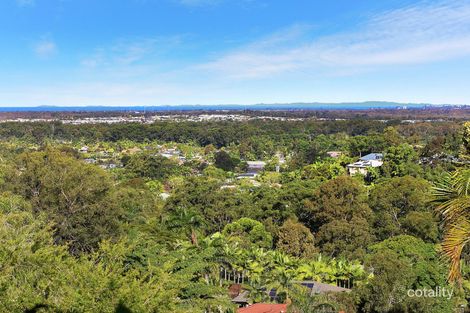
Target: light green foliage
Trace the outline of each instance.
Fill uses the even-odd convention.
[[[211,165],[210,165],[203,170],[203,174],[209,177],[219,179],[223,179],[227,178],[227,174],[224,170]]]
[[[148,187],[151,192],[155,193],[159,193],[163,192],[163,185],[160,181],[156,180],[150,180],[145,183],[147,187]]]
[[[160,192],[153,192],[148,188],[148,184],[141,179],[133,179],[125,182],[113,189],[111,197],[111,201],[118,204],[123,212],[123,220],[129,223],[137,223],[145,217],[145,213],[151,212],[156,215],[159,210],[157,210],[159,195]]]
[[[28,212],[14,210],[0,213],[0,261],[2,265],[0,269],[0,312],[23,312],[28,309],[41,309],[47,312],[115,312],[117,307],[126,308],[133,312],[151,312],[155,311],[172,312],[220,312],[218,308],[226,310],[232,306],[222,290],[203,277],[211,267],[210,259],[210,251],[205,252],[191,249],[163,252],[158,256],[140,244],[123,241],[116,244],[103,243],[100,249],[91,255],[75,258],[69,255],[65,246],[53,245],[51,231],[42,218],[36,219]]]
[[[421,174],[422,170],[416,162],[418,158],[418,154],[411,145],[407,144],[402,144],[397,146],[392,146],[386,150],[384,161],[382,168],[383,173],[388,176],[403,176],[408,175],[417,176]]]
[[[264,171],[258,179],[260,181],[264,183],[271,184],[279,184],[281,180],[281,173],[274,172],[270,172]]]
[[[271,233],[267,232],[263,224],[257,221],[247,218],[242,218],[225,226],[222,233],[231,241],[238,243],[242,247],[248,248],[253,245],[254,246],[262,248],[271,248],[272,244],[272,238]]]
[[[366,281],[367,275],[362,265],[357,262],[350,262],[343,259],[329,259],[320,255],[304,259],[300,259],[275,250],[267,250],[253,246],[247,249],[241,247],[238,243],[233,241],[218,232],[203,241],[204,246],[214,248],[219,251],[218,255],[223,261],[223,267],[222,276],[225,280],[245,283],[253,302],[267,301],[266,288],[276,288],[286,298],[298,288],[294,281],[305,280],[314,280],[335,285],[338,283],[350,287],[352,283],[359,284]]]
[[[314,163],[303,168],[302,173],[302,179],[317,179],[320,181],[326,181],[337,177],[346,173],[345,167],[341,160],[335,159],[328,159],[324,161],[318,161]]]
[[[402,137],[399,133],[396,127],[388,127],[384,130],[383,135],[384,139],[388,146],[395,146],[399,145],[403,142],[403,138]]]

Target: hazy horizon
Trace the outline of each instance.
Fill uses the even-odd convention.
[[[363,102],[349,102],[327,103],[314,102],[304,103],[297,102],[289,103],[275,103],[239,104],[191,104],[169,105],[139,105],[117,106],[96,105],[92,106],[87,105],[65,106],[46,105],[38,106],[0,106],[0,112],[23,112],[30,111],[39,112],[43,111],[60,112],[64,112],[72,110],[99,111],[143,110],[156,111],[181,111],[204,110],[210,111],[225,110],[243,110],[247,109],[252,110],[357,110],[380,109],[393,109],[405,107],[409,109],[421,109],[426,107],[461,106],[467,107],[467,104],[441,104],[419,103],[403,103],[383,101],[367,101]]]

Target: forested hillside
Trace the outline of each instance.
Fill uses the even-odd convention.
[[[242,290],[247,303],[287,302],[289,312],[315,312],[320,308],[351,313],[414,312],[452,313],[470,299],[470,255],[466,243],[469,237],[470,123],[457,121],[407,123],[354,119],[333,121],[175,122],[74,125],[59,123],[1,123],[0,131],[0,312],[236,312],[239,305],[234,299]],[[309,293],[300,283],[312,281],[336,287],[344,292]],[[452,296],[410,296],[410,290],[448,290]],[[377,166],[366,160],[358,165],[360,158],[371,154],[381,159]]]

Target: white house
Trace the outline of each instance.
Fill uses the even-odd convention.
[[[167,148],[169,149],[164,149],[159,153],[158,154],[163,157],[168,158],[179,158],[177,157],[181,156],[181,151],[175,148]]]
[[[347,165],[347,167],[349,175],[354,175],[358,173],[363,175],[367,175],[368,171],[368,168],[373,167],[373,168],[382,166],[383,164],[383,154],[379,153],[372,153],[360,158],[357,162],[350,164]]]

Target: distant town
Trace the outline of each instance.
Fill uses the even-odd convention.
[[[41,111],[31,107],[28,112],[27,108],[0,108],[0,123],[11,122],[61,122],[65,124],[96,124],[135,123],[150,124],[163,121],[182,122],[238,121],[242,122],[254,120],[298,121],[307,120],[341,120],[362,118],[382,121],[399,120],[403,123],[408,123],[453,120],[464,120],[470,118],[470,106],[461,105],[459,106],[439,106],[407,107],[399,106],[392,108],[357,108],[337,110],[333,109],[305,109],[301,107],[296,108],[271,110],[265,109],[220,109],[224,106],[219,106],[214,108],[201,106],[199,110],[177,110],[175,106],[171,110],[160,110],[156,107],[151,107],[147,110],[120,109],[97,111],[95,107],[71,108],[62,107]]]

